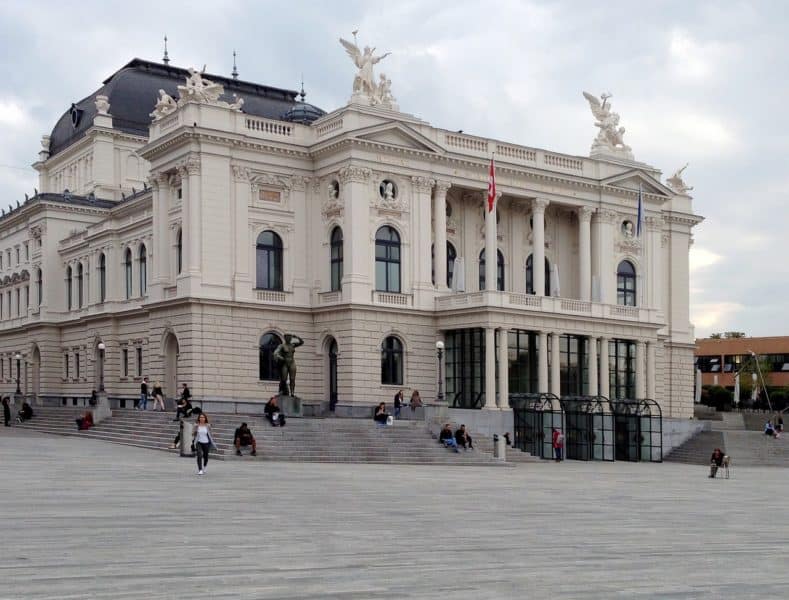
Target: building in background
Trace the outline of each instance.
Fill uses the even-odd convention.
[[[289,331],[306,340],[296,353],[299,368],[296,392],[305,402],[363,404],[390,401],[398,388],[418,389],[427,401],[437,394],[436,341],[444,341],[446,401],[459,408],[506,408],[508,393],[545,391],[560,395],[599,394],[613,398],[654,398],[670,418],[692,415],[694,334],[689,319],[688,251],[697,217],[680,171],[663,183],[659,169],[633,159],[608,100],[587,95],[600,131],[587,158],[441,129],[398,109],[388,80],[360,67],[349,104],[326,114],[295,92],[136,59],[109,77],[97,91],[73,103],[41,143],[38,193],[0,218],[0,379],[10,391],[16,380],[14,357],[20,354],[22,391],[44,403],[86,396],[103,381],[112,403],[134,398],[143,375],[162,382],[169,397],[186,381],[197,397],[218,402],[262,402],[278,390],[273,350]],[[498,198],[493,212],[487,209],[488,168],[495,151]]]
[[[734,375],[745,367],[751,358],[751,351],[757,355],[767,387],[789,387],[789,336],[777,336],[775,337],[748,337],[713,339],[708,338],[696,340],[695,356],[697,369],[701,372],[702,385],[717,385],[734,390]],[[753,368],[749,368],[748,373],[749,378]]]

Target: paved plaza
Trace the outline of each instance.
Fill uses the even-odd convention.
[[[507,468],[305,464],[240,461],[211,461],[205,477],[196,477],[194,461],[159,452],[79,439],[2,429],[0,433],[0,506],[3,516],[0,598],[8,599],[311,598],[365,599],[440,598],[784,598],[789,595],[788,540],[782,512],[789,486],[786,469],[740,468],[731,480],[708,480],[703,467],[669,464],[539,463]]]

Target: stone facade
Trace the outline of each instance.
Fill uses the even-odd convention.
[[[231,104],[198,94],[167,103],[166,111],[154,112],[147,138],[128,134],[113,124],[112,107],[103,99],[86,135],[50,156],[46,139],[37,164],[41,192],[0,221],[0,239],[3,312],[0,322],[0,378],[8,390],[15,384],[15,358],[19,352],[23,394],[54,400],[87,395],[99,385],[102,373],[98,344],[104,342],[103,382],[111,399],[132,399],[143,376],[163,382],[167,395],[175,395],[179,382],[188,381],[198,399],[262,402],[277,391],[277,381],[260,379],[260,345],[263,334],[296,332],[306,342],[297,352],[297,394],[309,402],[327,401],[333,378],[339,402],[359,404],[390,400],[398,388],[419,389],[426,401],[437,394],[436,342],[448,331],[481,327],[490,343],[493,331],[528,330],[553,341],[554,353],[541,346],[539,390],[559,392],[558,336],[570,334],[591,340],[596,348],[583,359],[593,373],[585,389],[589,394],[610,393],[603,354],[609,339],[635,341],[635,396],[654,396],[669,417],[692,415],[693,329],[689,321],[688,255],[692,227],[699,222],[686,191],[664,186],[658,169],[622,156],[577,157],[439,129],[390,105],[360,102],[359,98],[308,125],[250,116],[239,101]],[[383,290],[376,280],[376,234],[387,226],[399,236],[398,285]],[[281,284],[262,285],[258,240],[263,232],[273,232],[281,242]],[[495,368],[494,355],[507,356],[507,348],[488,344],[486,408],[507,407],[497,393],[507,392],[507,360]],[[391,385],[381,383],[382,343],[391,335],[402,344],[402,379]],[[494,247],[502,254],[504,290],[479,290],[479,255],[486,248],[492,278]],[[635,267],[635,306],[617,305],[617,268],[625,260]],[[342,278],[333,287],[331,234],[336,226],[342,229]],[[490,155],[496,153],[497,210],[486,214],[485,203]],[[527,289],[526,263],[530,256],[537,266],[547,260],[551,270],[533,269],[533,293]],[[643,232],[634,235],[640,193],[643,206]],[[331,374],[330,340],[337,342],[336,373]],[[446,262],[447,241],[460,261]],[[446,286],[449,268],[454,269],[452,287]]]

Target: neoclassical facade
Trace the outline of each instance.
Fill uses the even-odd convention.
[[[529,392],[655,399],[668,417],[692,415],[694,334],[689,319],[688,251],[697,217],[680,174],[663,184],[660,170],[635,160],[617,133],[607,97],[592,107],[601,129],[590,156],[576,156],[440,129],[397,109],[388,79],[370,85],[361,67],[350,103],[326,115],[293,92],[135,59],[105,81],[102,87],[67,111],[42,143],[39,190],[0,220],[1,281],[0,380],[13,393],[18,358],[22,392],[44,402],[87,396],[103,382],[112,402],[134,398],[143,375],[162,382],[169,396],[185,381],[199,399],[263,402],[277,390],[277,370],[271,353],[287,332],[301,336],[296,393],[306,401],[364,404],[390,400],[397,389],[418,389],[427,401],[436,397],[438,376],[436,341],[444,341],[443,386],[448,404],[464,408],[506,409],[508,393]],[[488,168],[495,154],[498,197],[493,211],[487,209]]]

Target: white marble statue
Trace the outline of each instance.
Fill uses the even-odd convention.
[[[240,112],[242,107],[244,103],[244,99],[233,92],[234,103],[227,104],[229,108]]]
[[[371,104],[391,105],[394,100],[391,95],[391,82],[382,75],[380,84],[376,84],[374,77],[373,66],[388,56],[388,52],[377,57],[374,53],[376,48],[365,47],[363,51],[357,46],[356,31],[353,31],[354,39],[353,43],[341,38],[339,40],[358,69],[354,78],[353,87],[354,98],[364,98]]]
[[[622,232],[625,238],[632,238],[634,235],[634,227],[632,222],[628,220],[623,222],[622,227]]]
[[[619,126],[619,114],[612,111],[608,100],[611,96],[610,92],[601,94],[600,99],[587,92],[582,93],[589,103],[591,111],[597,120],[595,126],[599,128],[598,134],[592,145],[592,155],[603,154],[621,156],[632,160],[633,156],[630,146],[625,144],[623,138],[625,131],[624,127]]]
[[[384,183],[384,200],[390,202],[394,200],[394,187],[392,182],[388,181]]]
[[[683,167],[677,170],[671,177],[666,180],[667,185],[677,193],[684,194],[695,189],[691,186],[687,186],[684,181],[682,176],[689,163],[686,163]]]
[[[173,113],[177,108],[177,102],[162,89],[159,89],[159,97],[153,111],[150,115],[155,121],[160,119],[169,114]]]
[[[396,101],[391,92],[392,79],[388,79],[384,73],[380,73],[379,80],[375,93],[371,99],[371,104],[391,109],[398,110]]]
[[[335,183],[333,182],[329,182],[328,185],[328,195],[330,200],[336,200],[338,197],[338,189]]]
[[[190,75],[187,77],[185,85],[179,85],[180,101],[195,100],[201,103],[216,103],[224,90],[223,86],[205,79],[202,76],[203,72],[199,72],[192,68],[188,69]]]
[[[96,110],[99,115],[109,115],[110,104],[106,95],[97,95],[94,102]]]

